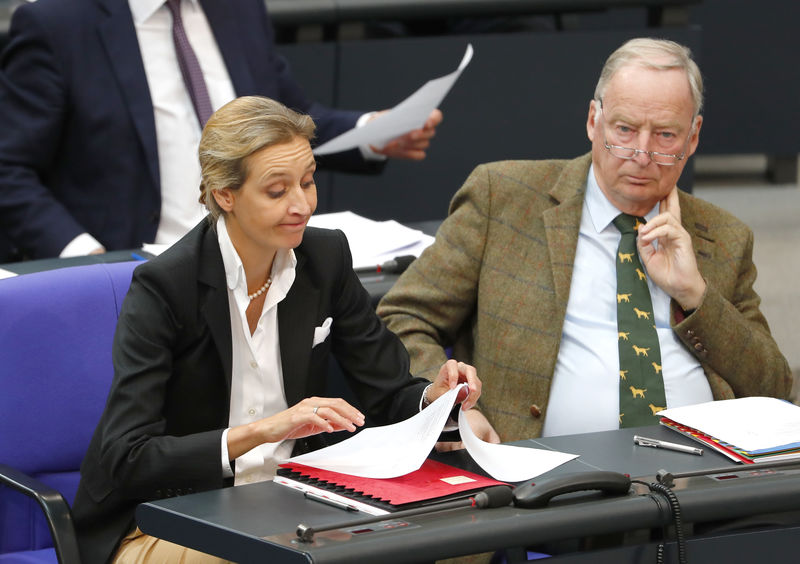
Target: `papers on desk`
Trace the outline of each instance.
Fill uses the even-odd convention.
[[[383,221],[375,221],[358,215],[350,211],[313,215],[309,221],[309,226],[333,229],[341,229],[347,237],[353,259],[353,267],[357,269],[372,267],[402,255],[419,256],[426,247],[433,243],[434,238],[418,230],[407,227],[393,220]]]
[[[658,413],[662,424],[712,448],[738,462],[747,463],[770,462],[800,458],[800,407],[786,401],[767,397],[746,397],[729,400],[716,401],[663,410]]]
[[[315,156],[339,152],[362,146],[382,147],[391,140],[411,131],[422,127],[432,111],[438,107],[471,59],[473,52],[472,46],[468,45],[461,62],[455,71],[442,77],[429,81],[405,100],[390,110],[376,117],[360,127],[354,128],[319,146],[314,151]]]
[[[357,477],[292,463],[283,464],[274,479],[275,483],[314,494],[317,500],[330,500],[372,515],[380,515],[395,511],[419,507],[428,503],[469,496],[484,488],[495,485],[506,485],[501,482],[427,458],[419,470],[394,478],[381,479]],[[336,493],[347,491],[347,496]]]
[[[365,429],[352,437],[334,445],[289,459],[290,462],[350,475],[371,478],[391,478],[410,473],[420,468],[437,441],[455,403],[459,390],[467,384],[463,384],[445,394],[413,417],[396,424]],[[460,409],[458,425],[466,450],[481,467],[496,480],[515,482],[530,479],[573,459],[578,456],[554,451],[487,443],[477,438],[472,431],[463,413]]]

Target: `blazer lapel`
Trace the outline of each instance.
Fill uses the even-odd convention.
[[[699,269],[704,276],[708,277],[711,273],[707,270],[712,267],[714,263],[714,254],[716,246],[716,237],[710,224],[703,218],[698,216],[695,212],[696,206],[691,205],[690,197],[683,192],[678,191],[681,211],[681,222],[683,226],[691,236]]]
[[[154,114],[149,90],[133,21],[128,2],[124,0],[97,0],[108,17],[98,23],[98,31],[109,60],[109,64],[115,75],[146,157],[148,170],[155,187],[160,191],[160,179]]]
[[[221,359],[228,388],[230,392],[232,372],[232,342],[227,286],[222,258],[220,252],[215,231],[209,227],[203,226],[205,231],[202,236],[198,274],[199,308],[208,325]]]
[[[587,155],[574,160],[569,163],[552,189],[549,194],[560,204],[545,211],[543,215],[547,239],[557,305],[560,319],[564,317],[568,301],[583,205],[586,179],[591,161],[591,156]]]
[[[245,30],[241,29],[238,18],[229,13],[233,9],[225,2],[217,0],[199,0],[211,28],[233,84],[235,91],[239,96],[254,93],[253,75],[248,67],[249,55],[246,51],[241,39]]]
[[[296,277],[291,289],[284,300],[278,304],[278,326],[285,397],[290,407],[300,401],[305,395],[313,336],[313,329],[318,321],[315,316],[318,309],[319,291],[311,280],[306,269],[304,269],[305,258],[299,249],[295,249],[297,261]]]

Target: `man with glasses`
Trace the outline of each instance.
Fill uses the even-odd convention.
[[[573,160],[497,162],[478,166],[454,198],[433,246],[415,261],[379,305],[379,313],[410,350],[413,374],[434,377],[451,346],[456,356],[474,365],[486,386],[479,405],[486,420],[474,413],[471,422],[493,426],[503,441],[550,435],[608,430],[630,425],[624,395],[646,401],[646,424],[658,424],[657,410],[718,399],[758,395],[786,398],[790,392],[791,374],[759,309],[760,299],[753,289],[756,272],[752,259],[753,235],[747,226],[726,212],[679,190],[676,184],[689,157],[696,151],[702,122],[702,77],[688,49],[671,41],[634,38],[608,57],[588,109],[587,130],[592,152]],[[652,310],[636,309],[642,329],[652,333],[655,345],[632,347],[636,357],[658,377],[662,401],[649,399],[654,390],[632,385],[622,359],[632,337],[620,324],[630,293],[619,289],[617,268],[636,261],[636,275],[648,291]],[[630,218],[639,235],[629,228],[630,252],[621,251],[624,229],[617,224],[618,216]]]

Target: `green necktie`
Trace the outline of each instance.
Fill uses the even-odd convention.
[[[645,223],[644,219],[621,213],[612,221],[622,234],[616,259],[617,273],[617,315],[620,370],[620,396],[619,415],[620,427],[630,427],[656,424],[658,420],[654,413],[667,407],[661,368],[661,357],[652,304],[645,273],[638,256],[636,238],[638,226]]]

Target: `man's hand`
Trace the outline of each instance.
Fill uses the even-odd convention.
[[[476,437],[485,442],[496,444],[501,442],[500,437],[483,414],[483,413],[475,409],[471,409],[463,413]],[[443,452],[460,449],[464,448],[463,442],[440,442],[436,443],[435,448],[438,452]]]
[[[432,385],[428,388],[427,395],[427,399],[429,403],[433,402],[445,393],[454,388],[461,383],[466,382],[469,388],[468,395],[461,391],[457,400],[461,402],[461,409],[465,411],[475,406],[481,393],[481,382],[477,376],[476,369],[470,365],[450,359],[441,367],[440,371]]]
[[[440,110],[434,109],[421,129],[413,130],[389,142],[381,148],[370,147],[373,152],[392,158],[411,160],[423,160],[426,156],[426,151],[430,145],[430,141],[434,136],[436,132],[436,127],[443,121],[443,115]],[[377,112],[373,118],[379,116],[382,112]]]
[[[659,215],[638,228],[637,245],[642,262],[653,282],[679,303],[682,309],[686,311],[696,309],[700,304],[706,288],[706,284],[698,268],[690,235],[681,225],[681,215],[677,187],[659,204]],[[658,240],[658,249],[653,245]]]

